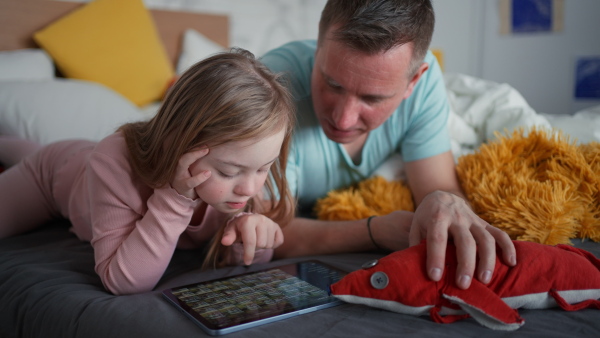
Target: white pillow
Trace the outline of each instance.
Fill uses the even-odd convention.
[[[0,81],[0,135],[14,135],[43,144],[47,144],[55,141],[76,138],[83,138],[97,141],[112,133],[121,125],[127,122],[140,120],[144,117],[133,103],[116,92],[98,83],[77,80],[56,78],[55,80],[34,82],[22,81]]]
[[[42,49],[24,49],[9,51],[0,51],[0,81],[21,80],[49,80],[54,78],[55,69],[52,58]]]
[[[177,74],[180,75],[197,62],[207,57],[225,50],[225,48],[209,39],[194,29],[187,29],[184,34],[183,38],[182,51],[179,57],[177,67]]]

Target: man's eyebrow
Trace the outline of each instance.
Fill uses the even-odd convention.
[[[387,95],[379,94],[372,94],[366,93],[368,94],[361,94],[360,97],[364,99],[371,100],[381,100],[391,98],[395,96],[395,92],[394,94]],[[341,88],[345,88],[344,87],[332,78],[325,73],[325,72],[321,70],[321,73],[326,82],[330,85],[333,85]]]
[[[231,166],[233,166],[245,169],[249,167],[246,166],[235,162],[229,161],[224,161],[218,160],[219,163]],[[279,156],[272,160],[262,165],[261,167],[268,165],[274,162]]]
[[[341,85],[336,81],[328,75],[321,69],[320,71],[323,77],[329,84],[333,84],[341,87]]]

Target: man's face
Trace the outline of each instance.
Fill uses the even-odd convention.
[[[314,109],[325,134],[333,141],[344,144],[349,144],[355,141],[363,140],[368,132],[378,127],[391,116],[402,100],[409,96],[416,80],[408,74],[412,53],[412,43],[396,47],[386,52],[372,55],[354,50],[339,42],[329,39],[329,34],[321,41],[315,56],[315,63],[312,74],[311,89]]]

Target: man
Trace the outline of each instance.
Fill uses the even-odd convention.
[[[434,14],[430,0],[329,0],[321,15],[318,41],[292,42],[267,53],[261,60],[274,71],[288,73],[292,92],[297,103],[298,124],[290,153],[287,174],[292,190],[298,196],[300,210],[310,208],[330,190],[349,186],[368,177],[392,154],[401,153],[407,180],[417,207],[414,213],[400,211],[368,220],[350,221],[322,221],[298,217],[284,229],[285,243],[274,252],[279,257],[371,250],[378,247],[390,250],[400,250],[426,239],[428,248],[427,269],[430,278],[437,281],[443,276],[446,244],[451,238],[457,247],[459,263],[456,282],[460,288],[468,288],[474,275],[484,283],[490,282],[495,263],[497,243],[502,250],[504,262],[511,265],[516,264],[515,248],[507,235],[476,216],[467,203],[458,183],[446,125],[449,109],[441,71],[433,55],[428,50],[434,26]]]

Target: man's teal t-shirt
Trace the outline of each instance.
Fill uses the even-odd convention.
[[[402,154],[403,161],[407,162],[434,156],[450,150],[450,140],[447,128],[449,108],[445,87],[440,67],[432,53],[428,53],[424,61],[429,64],[429,68],[420,79],[410,97],[404,100],[389,119],[376,129],[370,132],[362,151],[362,163],[354,164],[342,145],[330,140],[324,133],[318,121],[313,108],[310,85],[316,47],[316,40],[291,42],[269,52],[262,57],[261,61],[273,71],[285,73],[291,90],[297,105],[297,122],[290,151],[286,174],[291,191],[298,199],[300,210],[306,210],[312,207],[318,198],[322,198],[331,190],[347,187],[371,176],[376,169],[394,153]]]

